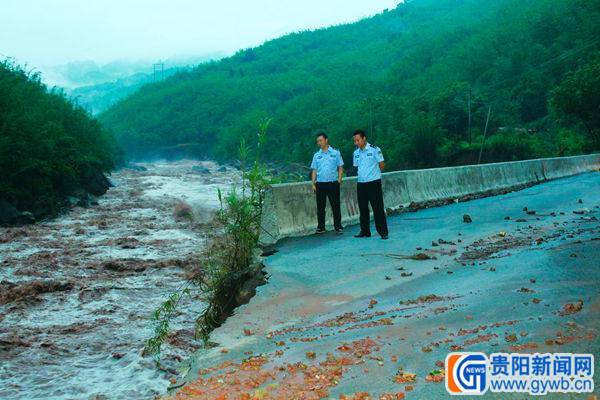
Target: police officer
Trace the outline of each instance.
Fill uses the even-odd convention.
[[[316,134],[316,141],[320,149],[314,154],[311,165],[311,174],[313,190],[316,194],[318,227],[316,233],[325,233],[325,212],[326,200],[328,197],[332,211],[334,222],[334,227],[337,233],[343,233],[343,228],[341,224],[340,197],[340,187],[343,175],[343,161],[340,152],[329,145],[328,136],[322,132]]]
[[[381,177],[381,172],[384,168],[384,159],[381,150],[376,146],[371,145],[367,141],[366,133],[361,130],[355,130],[353,137],[354,143],[357,147],[353,155],[353,165],[358,168],[357,194],[360,216],[360,223],[361,231],[354,237],[371,237],[370,225],[369,202],[373,211],[376,228],[382,239],[388,239],[388,231],[383,199]]]

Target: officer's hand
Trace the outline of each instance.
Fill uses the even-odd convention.
[[[341,186],[342,182],[342,179],[338,179],[338,182]]]
[[[316,192],[316,184],[314,183],[312,183],[312,188],[313,192]]]

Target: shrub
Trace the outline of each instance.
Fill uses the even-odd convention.
[[[218,192],[221,207],[215,218],[218,233],[209,238],[208,244],[203,252],[199,270],[194,271],[180,290],[174,293],[153,313],[154,336],[146,342],[145,354],[153,354],[159,362],[161,347],[169,332],[169,324],[182,297],[198,293],[207,305],[195,321],[196,338],[207,342],[211,331],[222,324],[244,298],[240,293],[247,290],[248,281],[255,286],[262,283],[262,265],[256,262],[253,255],[259,241],[262,206],[267,186],[270,182],[266,168],[260,163],[260,151],[265,141],[269,121],[260,125],[257,147],[252,165],[248,169],[247,162],[250,151],[243,140],[239,148],[242,167],[242,180],[241,187],[235,187],[226,194]]]

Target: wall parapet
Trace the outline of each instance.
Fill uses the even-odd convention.
[[[494,194],[518,189],[551,180],[587,172],[600,170],[600,153],[580,156],[550,158],[465,166],[388,172],[382,175],[384,201],[388,214],[414,205],[459,200],[489,194]],[[315,197],[310,182],[275,184],[268,188],[263,207],[261,243],[272,244],[286,237],[302,236],[313,233],[316,228],[317,222]],[[358,205],[356,195],[356,177],[344,178],[341,188],[341,205],[342,221],[345,226],[358,223]],[[331,226],[331,214],[328,207],[327,225]]]

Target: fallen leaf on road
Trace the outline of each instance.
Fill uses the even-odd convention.
[[[584,301],[580,300],[576,303],[568,303],[563,306],[563,311],[562,311],[558,314],[562,316],[576,313],[582,310],[583,304],[583,302]]]
[[[416,374],[412,373],[408,373],[399,371],[397,375],[396,375],[394,379],[396,383],[411,383],[416,381]]]

